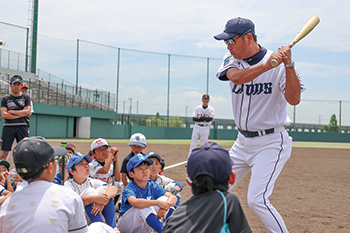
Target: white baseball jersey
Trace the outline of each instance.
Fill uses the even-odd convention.
[[[86,190],[90,188],[95,189],[95,190],[102,186],[106,185],[106,183],[102,181],[97,179],[93,179],[89,177],[88,177],[84,183],[80,184],[76,183],[73,179],[69,179],[63,184],[66,186],[70,188],[80,195]]]
[[[248,131],[256,131],[263,130],[290,124],[291,122],[287,114],[286,107],[287,103],[284,96],[285,84],[286,79],[284,67],[282,63],[281,65],[262,74],[250,82],[239,85],[237,85],[230,81],[230,85],[232,97],[232,105],[235,122],[238,128]],[[226,75],[227,69],[234,68],[242,69],[250,67],[247,61],[235,59],[229,52],[224,55],[224,60],[216,75],[221,80],[227,80]],[[268,50],[261,60],[255,65],[259,65],[265,63],[273,52]],[[305,89],[298,74],[299,81],[301,85],[302,91]],[[261,51],[267,51],[263,47]]]
[[[208,122],[199,122],[195,121],[195,124],[192,132],[190,148],[188,157],[189,157],[193,149],[197,147],[198,141],[199,139],[200,141],[200,146],[204,145],[208,140],[209,139],[210,131],[210,126],[212,121]],[[208,105],[207,109],[202,107],[204,106],[200,105],[194,109],[192,117],[197,118],[198,116],[203,117],[210,117],[214,118],[215,114],[215,111],[213,107],[209,105]]]
[[[72,232],[77,233],[88,232],[88,228],[85,216],[85,211],[81,197],[68,188],[45,181],[34,181],[24,188],[19,192],[14,192],[2,205],[0,209],[0,233],[14,233],[25,232],[29,233],[46,232],[55,232],[59,233],[66,232]]]
[[[213,117],[213,119],[215,115],[215,111],[213,107],[209,105],[208,106],[207,108],[203,108],[203,105],[198,105],[200,106],[195,107],[192,117],[198,118],[196,117],[200,116],[207,117]],[[211,125],[211,121],[209,122],[195,122],[196,125],[199,124],[206,126],[210,126]]]
[[[277,67],[265,72],[248,83],[237,85],[230,81],[230,85],[232,97],[232,104],[235,122],[238,128],[244,131],[253,131],[245,135],[239,133],[237,139],[229,152],[232,160],[234,164],[232,168],[236,173],[236,185],[251,170],[251,175],[247,198],[250,207],[263,223],[269,232],[288,232],[282,217],[269,201],[269,197],[272,193],[275,182],[291,154],[292,140],[283,126],[290,123],[286,108],[287,102],[284,95],[286,78],[285,68],[282,64]],[[250,58],[242,60],[235,59],[229,52],[224,56],[224,60],[216,75],[221,80],[227,80],[226,73],[228,69],[233,68],[243,69],[253,66],[265,63],[273,52],[261,47],[260,51]],[[298,75],[298,78],[301,85],[302,91],[305,89]]]
[[[112,183],[112,179],[111,178],[113,175],[113,165],[112,163],[109,170],[106,174],[98,173],[96,172],[100,169],[104,167],[96,160],[92,160],[92,161],[93,162],[89,163],[90,169],[90,176],[94,178],[102,181],[108,183]]]

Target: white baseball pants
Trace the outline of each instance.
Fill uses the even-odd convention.
[[[280,132],[277,132],[263,136],[248,138],[239,133],[237,140],[229,151],[231,159],[234,163],[232,168],[236,173],[236,184],[251,170],[251,176],[248,189],[247,200],[249,206],[263,223],[269,232],[287,233],[288,231],[282,218],[276,209],[272,205],[269,200],[269,198],[273,190],[275,182],[282,170],[284,165],[290,157],[292,146],[292,139],[284,129]]]
[[[197,147],[198,141],[199,139],[200,141],[200,146],[204,145],[208,141],[210,133],[210,125],[208,126],[199,126],[195,124],[193,129],[192,134],[190,148],[188,157],[189,157],[193,149]]]
[[[153,206],[141,209],[140,209],[132,207],[123,214],[118,221],[118,228],[121,233],[151,233],[154,231],[153,230],[146,222],[147,217],[152,213],[156,215],[159,208],[158,206]],[[161,197],[157,199],[163,201],[167,201],[168,197],[164,196]]]

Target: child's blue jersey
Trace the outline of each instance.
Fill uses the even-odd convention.
[[[130,196],[134,196],[137,198],[141,198],[149,200],[155,200],[162,196],[166,193],[166,190],[164,189],[158,184],[150,180],[148,180],[147,187],[144,189],[141,188],[132,180],[124,189],[122,196],[122,200],[121,205],[119,216],[121,216],[128,210],[132,207],[128,201],[127,200]]]

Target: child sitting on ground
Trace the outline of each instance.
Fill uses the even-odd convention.
[[[119,149],[116,147],[111,147],[105,139],[99,138],[92,142],[90,150],[91,152],[92,161],[90,164],[90,177],[100,180],[109,184],[115,185],[118,189],[117,195],[114,199],[114,205],[117,201],[122,192],[122,188],[120,184],[120,175],[118,163],[118,155]]]
[[[1,185],[7,190],[11,192],[14,192],[14,188],[13,185],[10,180],[10,174],[9,172],[10,164],[9,162],[5,160],[1,160],[0,163],[0,185]]]
[[[130,138],[128,145],[130,146],[131,150],[131,152],[124,158],[120,172],[122,176],[122,181],[125,188],[128,183],[128,178],[130,181],[130,178],[127,171],[127,164],[132,157],[137,154],[141,154],[145,155],[143,152],[143,151],[147,146],[146,139],[144,135],[140,133],[134,133]]]
[[[89,164],[92,160],[91,155],[83,155],[78,152],[72,155],[67,164],[67,170],[69,173],[69,180],[66,181],[64,185],[72,189],[81,196],[87,214],[91,221],[92,222],[103,222],[101,212],[105,219],[107,224],[113,228],[117,227],[116,226],[116,218],[113,200],[119,190],[114,186],[109,185],[101,180],[93,179],[89,177],[90,172],[90,168]]]
[[[177,201],[176,206],[179,206],[181,201],[181,197],[180,192],[181,192],[183,188],[183,184],[179,182],[177,182],[169,178],[162,175],[160,175],[162,164],[161,166],[162,161],[161,156],[152,152],[145,156],[153,161],[153,163],[150,167],[150,179],[163,187],[164,189],[177,197]]]
[[[172,214],[174,206],[177,200],[175,196],[165,190],[159,185],[149,179],[150,171],[149,166],[154,162],[139,153],[131,158],[127,165],[127,169],[128,173],[131,178],[131,182],[124,188],[119,216],[118,227],[121,233],[151,233],[153,230],[159,233],[163,230],[163,226],[159,219],[167,219]]]

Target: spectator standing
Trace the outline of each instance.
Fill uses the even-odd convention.
[[[6,120],[3,126],[2,135],[2,149],[1,153],[0,160],[8,160],[9,153],[11,150],[11,148],[15,138],[17,143],[24,138],[29,136],[29,121],[26,117],[31,115],[31,101],[29,95],[22,93],[21,90],[23,81],[22,77],[18,75],[14,75],[10,80],[11,94],[4,96],[1,100],[1,116]]]

